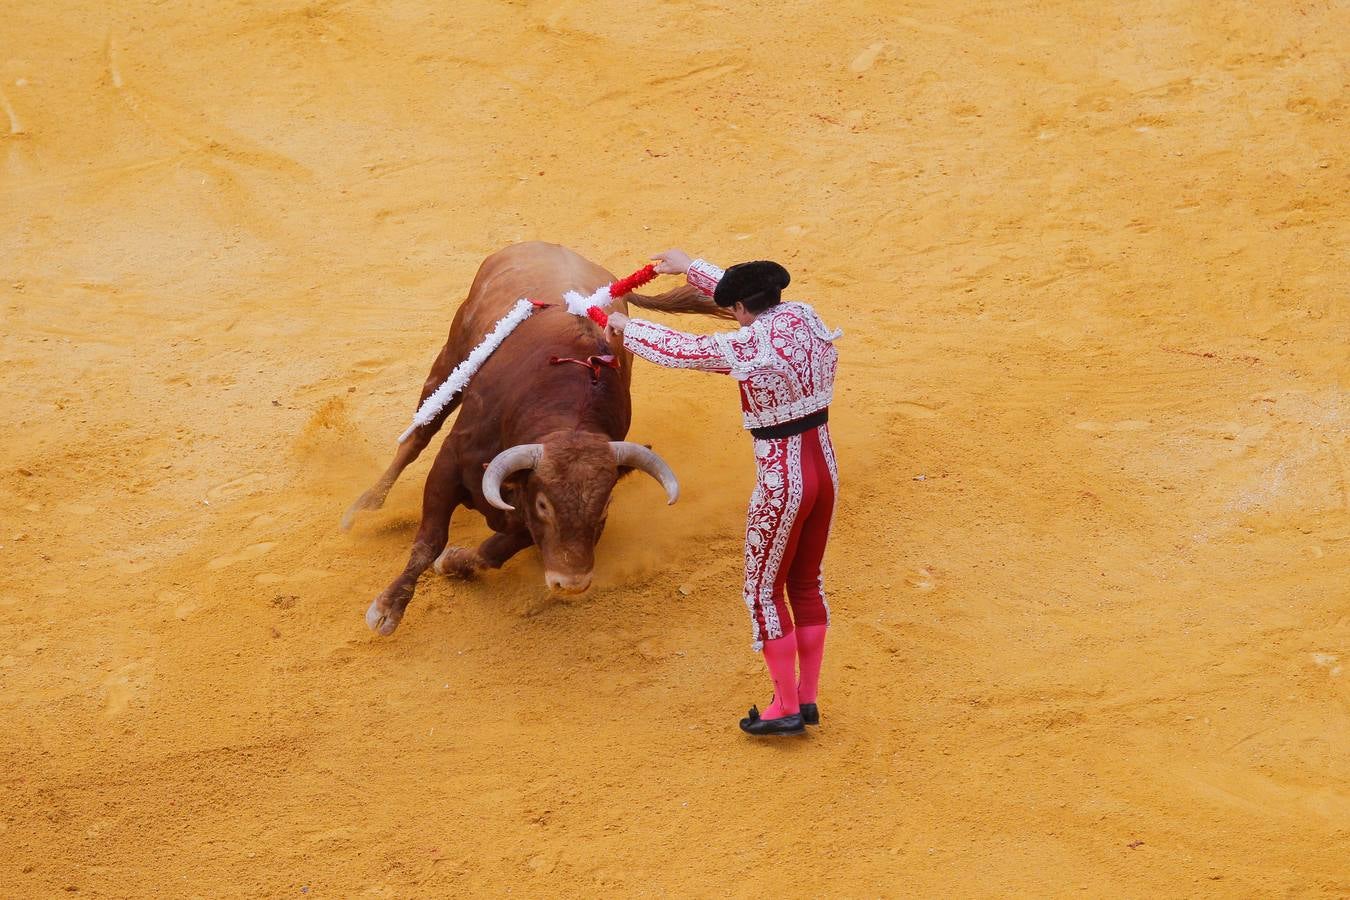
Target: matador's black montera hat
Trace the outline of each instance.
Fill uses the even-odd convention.
[[[738,302],[749,304],[763,295],[762,301],[753,305],[767,307],[781,301],[781,292],[790,284],[790,275],[784,267],[775,261],[759,260],[734,265],[727,269],[715,288],[713,299],[718,306],[729,307]]]

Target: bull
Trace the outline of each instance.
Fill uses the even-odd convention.
[[[487,360],[465,388],[430,422],[416,429],[399,447],[389,468],[346,510],[341,527],[348,530],[358,512],[380,508],[400,473],[418,457],[454,410],[461,411],[435,458],[425,483],[421,520],[406,568],[369,606],[366,625],[385,636],[399,625],[422,573],[430,566],[441,573],[468,579],[484,569],[496,569],[531,544],[539,547],[549,590],[582,593],[591,585],[596,545],[603,531],[613,488],[622,475],[639,470],[661,482],[670,504],[678,499],[679,483],[669,466],[651,448],[625,440],[630,425],[632,356],[587,318],[571,315],[562,307],[562,295],[571,289],[585,295],[615,280],[609,271],[558,245],[534,242],[512,245],[489,256],[480,267],[421,391],[419,407],[522,296],[551,304],[526,319]],[[626,299],[643,308],[726,317],[724,312],[687,287],[654,297],[632,294],[614,301],[613,310],[627,311]],[[481,512],[494,533],[475,549],[448,546],[451,513],[461,505]]]

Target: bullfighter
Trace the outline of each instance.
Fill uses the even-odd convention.
[[[729,374],[739,382],[745,427],[752,433],[758,480],[749,504],[746,535],[744,599],[750,614],[754,650],[762,652],[774,686],[774,698],[762,714],[753,705],[739,727],[751,735],[800,734],[820,721],[817,694],[829,613],[824,592],[822,564],[838,494],[837,465],[827,422],[838,361],[834,342],[843,332],[829,329],[809,304],[781,300],[791,276],[783,266],[773,261],[751,261],[724,270],[676,249],[656,255],[658,273],[687,275],[688,283],[731,312],[742,327],[737,331],[698,336],[618,313],[609,316],[609,327],[623,334],[623,346],[637,356],[662,366]]]

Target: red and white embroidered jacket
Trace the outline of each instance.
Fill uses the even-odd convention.
[[[633,353],[658,365],[730,374],[739,381],[746,429],[768,427],[798,419],[827,407],[831,403],[838,356],[833,343],[843,332],[829,329],[810,306],[802,303],[784,302],[765,311],[751,324],[736,331],[697,336],[640,319],[631,319],[624,332],[624,346]],[[697,259],[689,268],[688,283],[711,296],[723,270]]]

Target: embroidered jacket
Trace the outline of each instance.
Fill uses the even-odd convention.
[[[772,426],[798,419],[827,407],[831,403],[838,356],[833,343],[843,332],[829,329],[811,307],[804,303],[786,302],[765,310],[752,324],[735,331],[696,336],[640,319],[632,319],[624,332],[624,346],[633,353],[659,365],[731,374],[739,383],[746,429]],[[688,282],[709,296],[724,272],[701,259],[690,264]]]

